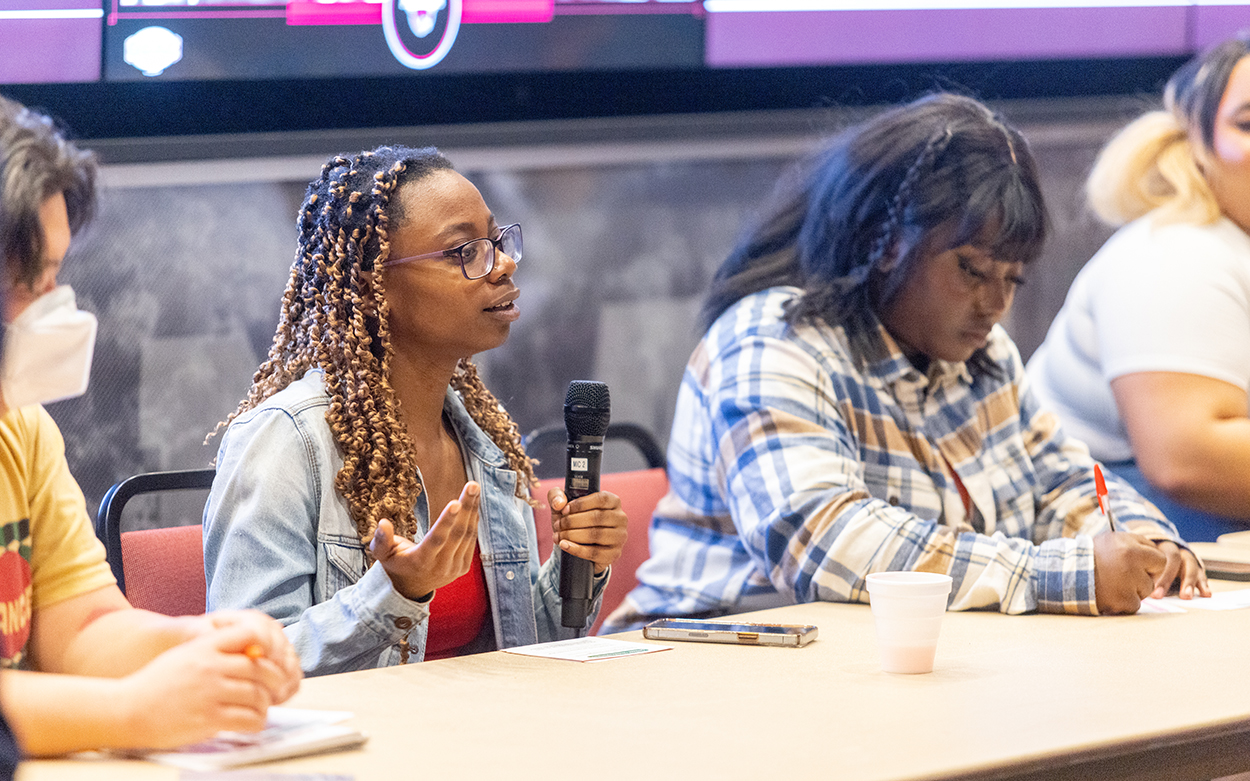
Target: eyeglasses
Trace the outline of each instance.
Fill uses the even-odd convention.
[[[453,257],[458,260],[463,274],[469,280],[479,279],[490,274],[495,267],[497,255],[501,252],[511,258],[514,263],[519,263],[523,254],[522,230],[519,224],[512,224],[501,228],[498,239],[482,238],[472,240],[453,248],[404,258],[388,260],[382,264],[383,268],[406,263],[435,258],[449,259]]]

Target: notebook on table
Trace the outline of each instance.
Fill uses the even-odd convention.
[[[367,740],[367,736],[356,729],[339,723],[354,715],[346,711],[326,711],[279,707],[269,708],[266,728],[256,733],[222,732],[210,739],[173,750],[141,754],[142,758],[191,771],[216,771],[273,760],[359,746]]]

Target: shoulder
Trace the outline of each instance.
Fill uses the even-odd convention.
[[[325,390],[322,371],[313,369],[282,390],[270,396],[253,408],[242,415],[232,423],[231,429],[237,424],[242,425],[260,418],[274,415],[295,418],[311,410],[321,410],[324,416],[323,410],[330,406],[330,399]]]
[[[801,388],[790,392],[804,392],[812,386],[861,376],[861,368],[852,355],[844,329],[821,322],[790,323],[787,319],[787,305],[803,292],[798,287],[774,287],[745,297],[734,304],[712,325],[687,365],[687,379],[706,389],[718,387],[753,394],[760,392],[761,383],[775,390],[785,387]]]
[[[0,418],[0,433],[9,443],[11,447],[30,453],[50,453],[58,456],[64,453],[64,441],[58,426],[42,405],[33,404],[14,410],[10,410]]]
[[[743,297],[727,308],[716,320],[709,329],[709,335],[716,333],[745,333],[774,328],[784,325],[787,304],[801,294],[801,288],[786,286],[779,286],[766,289]]]
[[[251,451],[259,446],[267,452],[282,451],[290,447],[314,452],[334,448],[333,437],[325,416],[331,402],[324,389],[321,371],[313,370],[233,420],[222,438],[219,455],[219,471],[222,458],[234,450]]]
[[[703,349],[712,356],[734,353],[745,344],[753,343],[792,344],[803,347],[819,343],[818,351],[829,352],[832,340],[834,352],[838,352],[840,329],[825,325],[791,324],[786,316],[789,304],[802,294],[801,288],[790,286],[776,286],[744,297],[728,308],[709,328],[703,340]]]
[[[1243,265],[1250,256],[1250,237],[1235,224],[1223,217],[1210,224],[1159,222],[1152,213],[1123,227],[1112,236],[1096,256],[1101,262],[1152,263],[1174,264],[1184,260],[1186,273],[1191,272],[1193,264],[1206,265],[1234,262]]]

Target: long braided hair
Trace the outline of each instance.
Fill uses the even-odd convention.
[[[1023,136],[984,105],[968,97],[941,92],[886,111],[843,132],[806,165],[781,182],[762,219],[745,234],[716,275],[702,313],[707,327],[736,301],[749,294],[778,285],[795,285],[805,291],[793,300],[786,314],[792,323],[819,319],[844,328],[859,359],[879,354],[884,347],[874,326],[875,314],[890,304],[925,255],[966,244],[984,247],[993,258],[1006,262],[1030,262],[1040,254],[1048,224],[1037,169]],[[969,361],[970,370],[995,372],[983,347]],[[946,246],[933,246],[939,236]]]
[[[408,219],[399,208],[398,191],[405,185],[453,166],[437,149],[384,146],[352,157],[335,156],[323,165],[320,177],[309,184],[298,220],[298,249],[283,298],[279,323],[267,360],[257,369],[248,395],[218,430],[303,376],[310,368],[321,368],[330,404],[325,416],[345,462],[335,477],[335,487],[345,499],[364,545],[369,541],[381,519],[391,519],[397,533],[411,537],[417,528],[412,509],[421,490],[412,448],[389,377],[392,357],[383,275],[374,273],[388,257],[390,220]],[[481,381],[474,363],[461,359],[450,384],[461,396],[471,417],[499,446],[518,475],[517,496],[529,501],[529,488],[536,482],[532,463],[521,445],[519,428]]]

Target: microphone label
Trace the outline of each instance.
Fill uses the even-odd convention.
[[[582,457],[575,457],[570,459],[569,467],[572,471],[581,472],[585,472],[589,470],[589,459]]]

